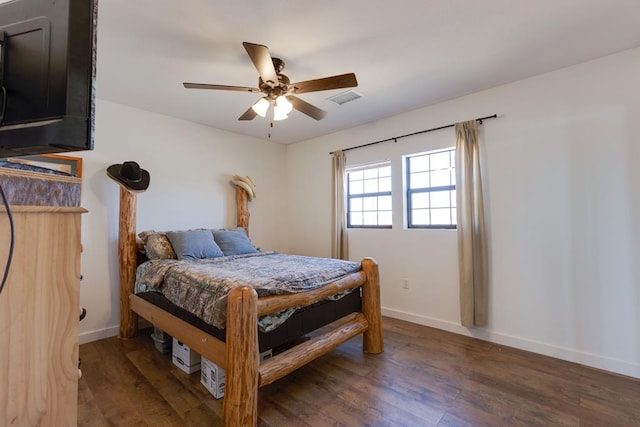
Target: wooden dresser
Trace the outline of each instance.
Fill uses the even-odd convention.
[[[11,206],[15,227],[15,246],[11,268],[6,285],[0,296],[0,426],[77,426],[79,306],[81,235],[81,215],[85,210],[77,207]],[[4,208],[0,208],[0,280],[6,263],[10,238],[9,222]]]

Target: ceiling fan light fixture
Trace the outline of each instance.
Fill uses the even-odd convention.
[[[286,110],[281,107],[277,105],[275,105],[273,111],[273,120],[276,121],[287,119],[288,117]]]
[[[277,108],[282,111],[285,115],[292,111],[293,107],[292,103],[285,97],[285,96],[281,95],[276,98],[275,104],[275,108]]]
[[[261,98],[251,107],[256,113],[257,114],[262,117],[266,117],[267,112],[269,107],[271,104],[269,100],[265,97]]]

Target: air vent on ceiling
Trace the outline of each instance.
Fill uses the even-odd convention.
[[[354,90],[349,90],[333,96],[328,98],[327,99],[336,103],[340,105],[354,100],[362,97],[363,95]]]

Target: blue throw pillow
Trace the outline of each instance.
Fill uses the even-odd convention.
[[[173,231],[165,232],[179,260],[188,260],[220,257],[224,255],[220,247],[216,244],[210,231],[206,230],[190,230],[186,231]]]
[[[239,229],[223,230],[212,230],[214,239],[217,244],[223,252],[225,256],[234,255],[257,253],[258,251],[251,243],[244,229],[238,228]]]

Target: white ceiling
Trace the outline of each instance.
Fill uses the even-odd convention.
[[[305,1],[301,0],[99,0],[97,94],[99,98],[263,139],[285,144],[302,141],[499,85],[575,64],[640,45],[640,0],[396,0],[392,1],[352,0]],[[325,99],[346,90],[342,89],[298,95],[304,100],[328,112],[327,117],[318,122],[296,111],[270,129],[268,119],[257,117],[251,122],[236,120],[260,96],[252,93],[184,89],[181,82],[192,82],[257,87],[258,75],[242,45],[243,41],[267,45],[272,55],[284,59],[286,66],[283,72],[294,82],[353,72],[357,77],[362,98],[339,106]]]

